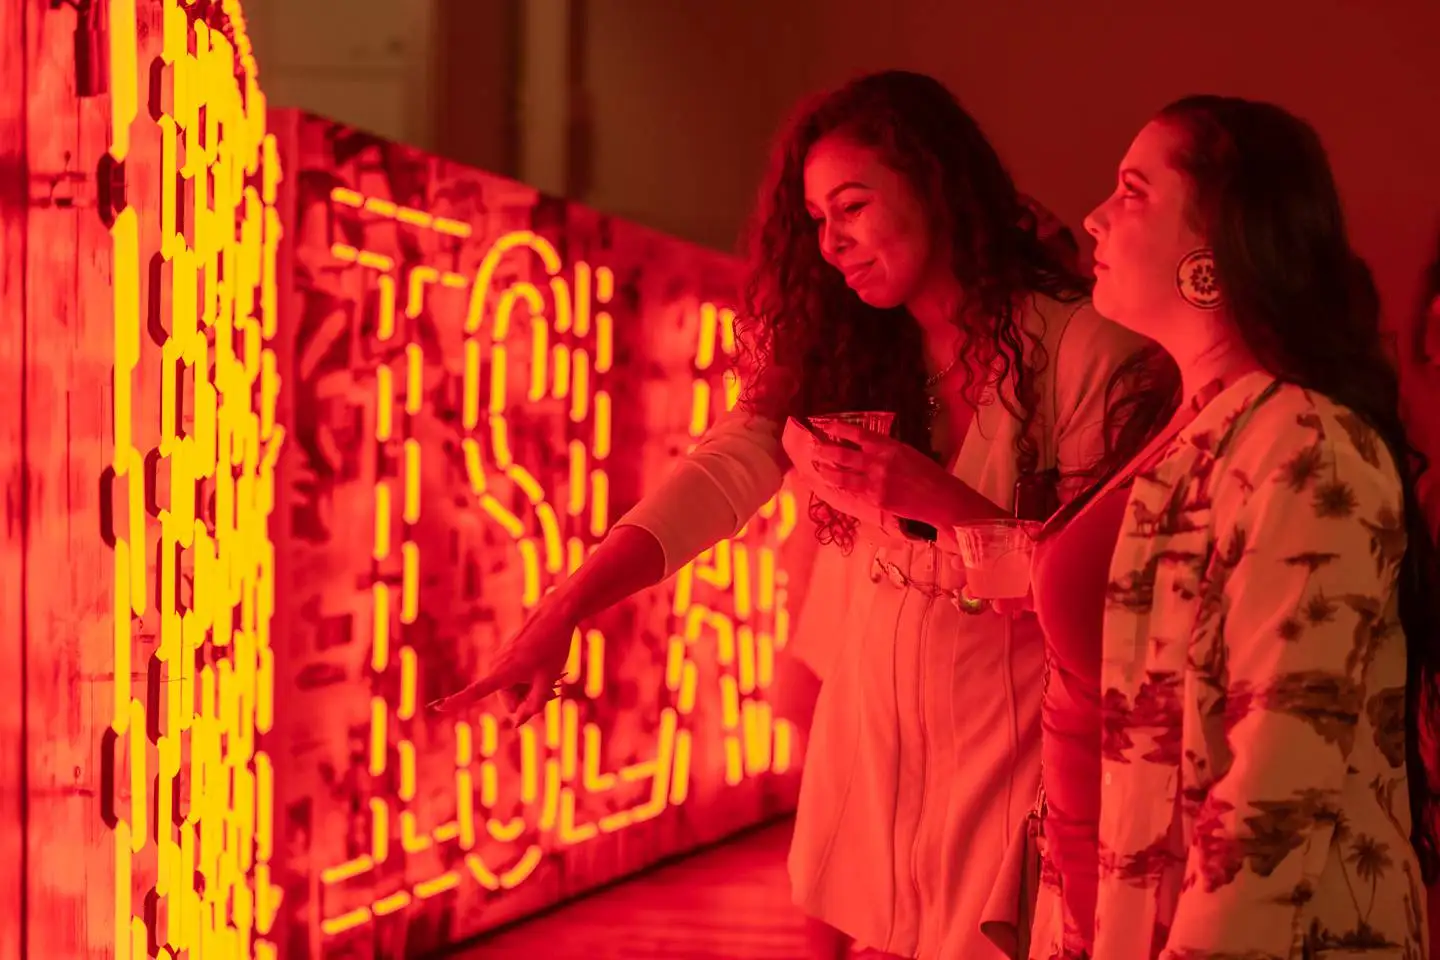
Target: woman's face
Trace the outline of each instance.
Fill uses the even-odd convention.
[[[1099,313],[1135,331],[1162,341],[1165,330],[1190,308],[1180,296],[1177,282],[1181,260],[1206,244],[1188,221],[1189,181],[1172,165],[1171,158],[1180,146],[1179,131],[1162,121],[1153,121],[1138,134],[1121,163],[1116,191],[1085,219],[1085,229],[1095,237],[1093,302]]]
[[[906,178],[884,164],[875,150],[834,135],[820,139],[810,150],[804,168],[805,205],[817,226],[817,237],[823,259],[843,275],[847,284],[863,302],[878,308],[894,308],[914,301],[934,275],[939,262],[922,202]]]

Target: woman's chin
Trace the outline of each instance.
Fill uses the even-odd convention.
[[[1129,327],[1130,325],[1124,318],[1127,312],[1111,293],[1103,276],[1098,276],[1091,294],[1091,301],[1094,308],[1100,315],[1113,322]]]
[[[890,291],[880,290],[864,287],[852,291],[866,305],[876,309],[885,310],[893,309],[903,304],[903,298],[893,295]]]
[[[1148,339],[1154,339],[1154,324],[1146,321],[1150,318],[1145,312],[1132,310],[1112,303],[1099,296],[1092,296],[1092,303],[1097,313],[1108,320]]]
[[[1091,304],[1097,313],[1109,320],[1115,321],[1113,309],[1106,299],[1100,295],[1098,290],[1094,290],[1091,295]]]

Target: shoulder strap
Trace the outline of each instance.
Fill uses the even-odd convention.
[[[1047,348],[1046,366],[1039,372],[1042,393],[1037,399],[1038,415],[1031,427],[1031,438],[1038,456],[1034,475],[1018,477],[1014,498],[1015,515],[1028,519],[1046,520],[1059,506],[1059,485],[1060,477],[1056,433],[1059,411],[1057,376],[1064,339],[1072,320],[1088,301],[1083,300],[1070,306],[1053,341],[1053,352]],[[1048,328],[1042,336],[1042,342],[1050,338]]]
[[[1060,358],[1068,329],[1074,318],[1090,301],[1083,298],[1071,306],[1064,318],[1063,323],[1055,342],[1054,356],[1050,357],[1045,375],[1046,402],[1048,410],[1045,429],[1040,445],[1042,470],[1058,470],[1058,445],[1056,441],[1056,426],[1059,416],[1058,385],[1058,374],[1060,367]]]
[[[1257,411],[1275,396],[1283,385],[1281,381],[1277,380],[1272,383],[1253,400],[1247,406],[1230,424],[1215,448],[1216,458],[1224,457],[1237,436],[1253,417]]]

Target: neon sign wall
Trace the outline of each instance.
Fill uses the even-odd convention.
[[[561,697],[533,724],[507,735],[490,714],[455,720],[426,714],[422,705],[454,687],[603,536],[613,521],[738,395],[724,362],[734,351],[731,262],[495,178],[313,118],[289,114],[273,118],[285,149],[290,287],[280,348],[296,457],[280,497],[286,653],[276,754],[286,773],[276,804],[306,856],[285,887],[295,908],[317,919],[320,948],[359,939],[388,952],[475,932],[635,867],[637,846],[650,859],[783,807],[793,782],[772,777],[795,769],[794,730],[773,717],[764,696],[789,630],[789,594],[780,551],[797,526],[794,497],[783,492],[744,533],[683,571],[671,588],[586,625],[575,637]]]
[[[30,279],[31,296],[25,319],[30,487],[27,662],[60,674],[28,691],[31,730],[49,729],[64,752],[28,745],[31,876],[24,936],[28,955],[139,958],[405,957],[461,940],[789,807],[798,765],[796,734],[766,700],[797,602],[786,549],[799,541],[794,495],[782,492],[740,536],[689,565],[675,580],[577,630],[560,698],[523,730],[504,731],[495,716],[436,717],[423,704],[458,686],[738,395],[725,367],[734,352],[733,262],[506,181],[298,113],[268,110],[236,0],[108,0],[108,92],[83,106],[58,78],[78,23],[68,7],[35,15],[29,114],[79,117],[75,142],[30,140],[28,162],[95,170],[90,200],[26,207]],[[74,884],[35,881],[35,864],[62,848],[80,867]],[[38,725],[50,702],[89,704],[68,727]],[[104,417],[71,419],[74,390],[102,392]],[[69,556],[69,577],[46,575],[44,550]],[[101,496],[46,500],[45,490],[69,485]],[[47,310],[77,309],[80,322],[54,324]],[[104,381],[55,383],[104,369]]]
[[[444,917],[454,936],[487,927],[635,866],[599,851],[633,831],[649,856],[715,835],[784,804],[789,785],[767,776],[795,768],[792,727],[773,718],[764,696],[789,629],[788,594],[779,549],[796,527],[795,498],[782,493],[743,535],[684,570],[671,587],[577,631],[560,699],[528,727],[505,735],[492,715],[444,721],[421,707],[450,689],[603,537],[617,514],[736,398],[736,385],[722,374],[733,347],[733,263],[509,183],[313,118],[286,115],[279,123],[295,213],[289,223],[294,285],[281,314],[297,318],[282,349],[298,461],[283,495],[282,609],[292,670],[280,686],[300,723],[276,750],[287,773],[278,804],[310,854],[303,872],[322,943],[387,936],[373,929],[393,914]],[[427,924],[409,924],[410,936],[432,937]]]
[[[159,4],[159,48],[149,62],[156,81],[143,111],[138,90],[140,50],[134,3],[111,3],[110,148],[101,166],[135,188],[100,211],[110,222],[113,305],[112,461],[101,480],[112,513],[102,525],[113,550],[113,676],[143,675],[142,683],[114,683],[113,719],[101,736],[101,812],[114,838],[114,953],[117,958],[277,956],[271,932],[282,897],[272,881],[274,767],[261,742],[274,723],[274,545],[269,536],[275,468],[286,434],[274,415],[280,383],[272,343],[278,323],[275,265],[281,229],[277,207],[278,155],[237,4]]]

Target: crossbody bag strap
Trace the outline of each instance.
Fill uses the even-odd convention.
[[[1065,326],[1056,341],[1055,356],[1050,358],[1044,376],[1044,387],[1042,426],[1037,445],[1039,460],[1037,481],[1049,484],[1054,492],[1052,499],[1058,499],[1059,465],[1056,433],[1059,416],[1058,385],[1058,373],[1063,345],[1069,325],[1088,301],[1081,301],[1070,310],[1064,321]],[[1046,810],[1043,760],[1040,766],[1037,792],[1031,815],[1043,820]],[[1049,690],[1052,668],[1048,644],[1042,643],[1043,666],[1042,679],[1042,707]],[[1020,516],[1023,507],[1022,494],[1025,478],[1021,478],[1017,485],[1015,500],[1016,516]],[[1059,504],[1052,503],[1050,510]]]

